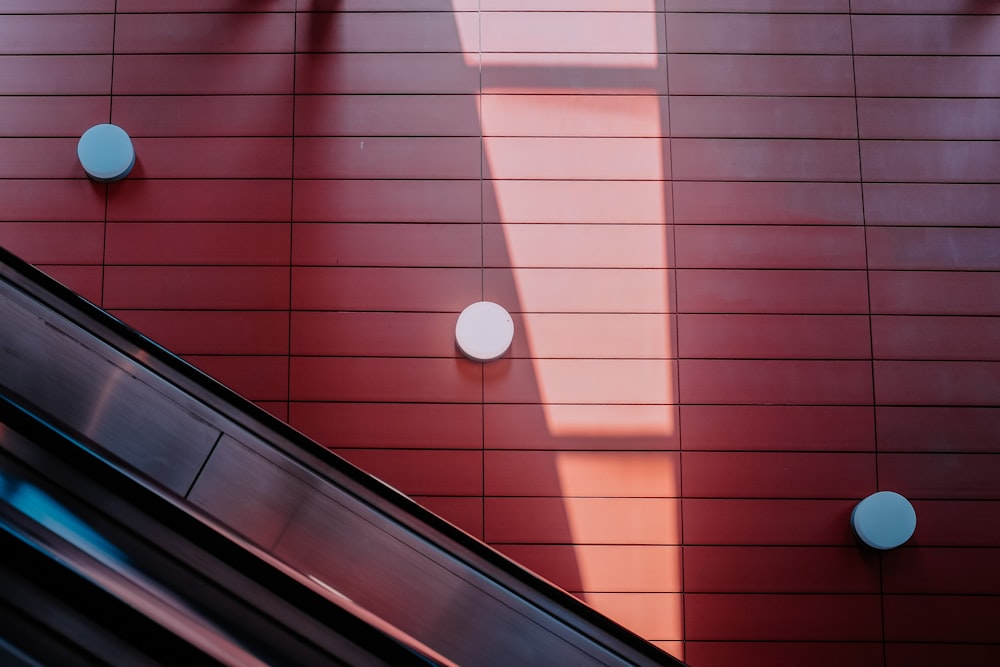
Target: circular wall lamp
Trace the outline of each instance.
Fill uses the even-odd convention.
[[[870,547],[881,550],[892,549],[905,543],[912,535],[916,526],[916,514],[910,502],[900,494],[889,491],[881,491],[868,496],[856,505],[851,516],[851,525],[860,540]]]
[[[81,137],[78,143],[77,153],[82,166],[91,179],[101,182],[113,182],[125,178],[131,171],[135,163],[135,151],[129,135],[121,128],[112,124],[99,124],[88,129]]]
[[[503,355],[509,348],[513,338],[514,328],[512,319],[508,312],[498,304],[487,301],[480,301],[470,305],[463,310],[458,319],[455,331],[456,343],[463,354],[472,360],[484,362],[493,360]]]

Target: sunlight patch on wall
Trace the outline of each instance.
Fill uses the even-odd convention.
[[[463,9],[461,0],[452,0],[453,15],[464,62],[470,68],[478,69],[480,65],[480,21],[478,12],[460,11]]]
[[[677,496],[679,477],[676,465],[677,452],[566,451],[556,453],[557,472],[563,496],[593,496],[612,495],[616,497],[673,498]],[[577,517],[582,521],[586,521],[588,517]]]
[[[563,405],[546,405],[544,410],[548,428],[552,435],[558,437],[584,436],[598,438],[634,438],[654,436],[671,435],[674,428],[673,410],[668,405]]]
[[[646,637],[662,641],[682,640],[681,572],[679,482],[676,452],[558,452],[556,459],[557,475],[566,500],[565,509],[573,544],[590,544],[606,539],[609,546],[601,549],[575,547],[575,552],[583,600],[598,610]],[[643,593],[623,593],[620,567],[626,561],[646,571],[632,574],[643,584]],[[654,581],[660,590],[648,591]]]
[[[552,143],[551,139],[522,140],[505,137],[485,137],[484,147],[496,222],[503,231],[502,250],[487,249],[487,266],[508,267],[518,302],[507,306],[519,313],[550,434],[603,437],[667,435],[674,433],[673,412],[664,407],[676,401],[674,352],[672,337],[664,172],[666,140],[651,137],[635,141],[582,137]],[[582,410],[560,407],[577,404],[662,406],[646,412],[638,425],[628,411],[605,410],[599,419]],[[561,102],[572,107],[573,95]]]

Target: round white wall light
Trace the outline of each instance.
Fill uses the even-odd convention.
[[[481,301],[472,304],[465,308],[458,318],[455,333],[457,345],[464,355],[475,361],[490,361],[502,356],[510,346],[513,338],[514,328],[512,319],[508,312],[498,304],[487,301]]]
[[[78,144],[78,157],[84,169],[91,179],[101,182],[113,182],[125,178],[133,168],[135,161],[135,151],[129,135],[121,128],[112,124],[99,124],[88,129],[81,137]]]
[[[882,491],[871,495],[859,502],[852,512],[851,521],[852,526],[859,539],[870,547],[881,550],[892,549],[905,543],[912,535],[916,526],[916,514],[910,502],[900,494],[889,491]]]

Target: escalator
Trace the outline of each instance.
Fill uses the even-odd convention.
[[[15,664],[275,664],[645,665],[681,663],[294,431],[12,255],[0,249],[0,492],[1,589],[0,598],[0,656]],[[17,499],[27,491],[48,501],[65,520],[41,522]],[[129,659],[107,659],[120,649]],[[115,608],[113,617],[94,610]]]
[[[233,665],[440,665],[453,663],[345,600],[316,591],[311,582],[260,551],[231,538],[172,499],[154,491],[86,446],[9,400],[0,397],[0,589],[0,665]]]

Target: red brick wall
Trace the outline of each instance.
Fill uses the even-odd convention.
[[[0,241],[290,423],[694,665],[992,665],[1000,661],[1000,411],[1000,176],[1000,8],[990,2],[891,0],[280,0],[270,1],[0,0]],[[856,545],[847,522],[855,502],[876,490],[896,490],[913,500],[919,525],[908,545],[881,556]],[[480,298],[497,301],[513,313],[518,332],[509,355],[484,367],[460,358],[452,338],[457,313]],[[106,187],[86,181],[74,153],[77,138],[92,124],[111,121],[132,134],[139,160],[129,179]]]

